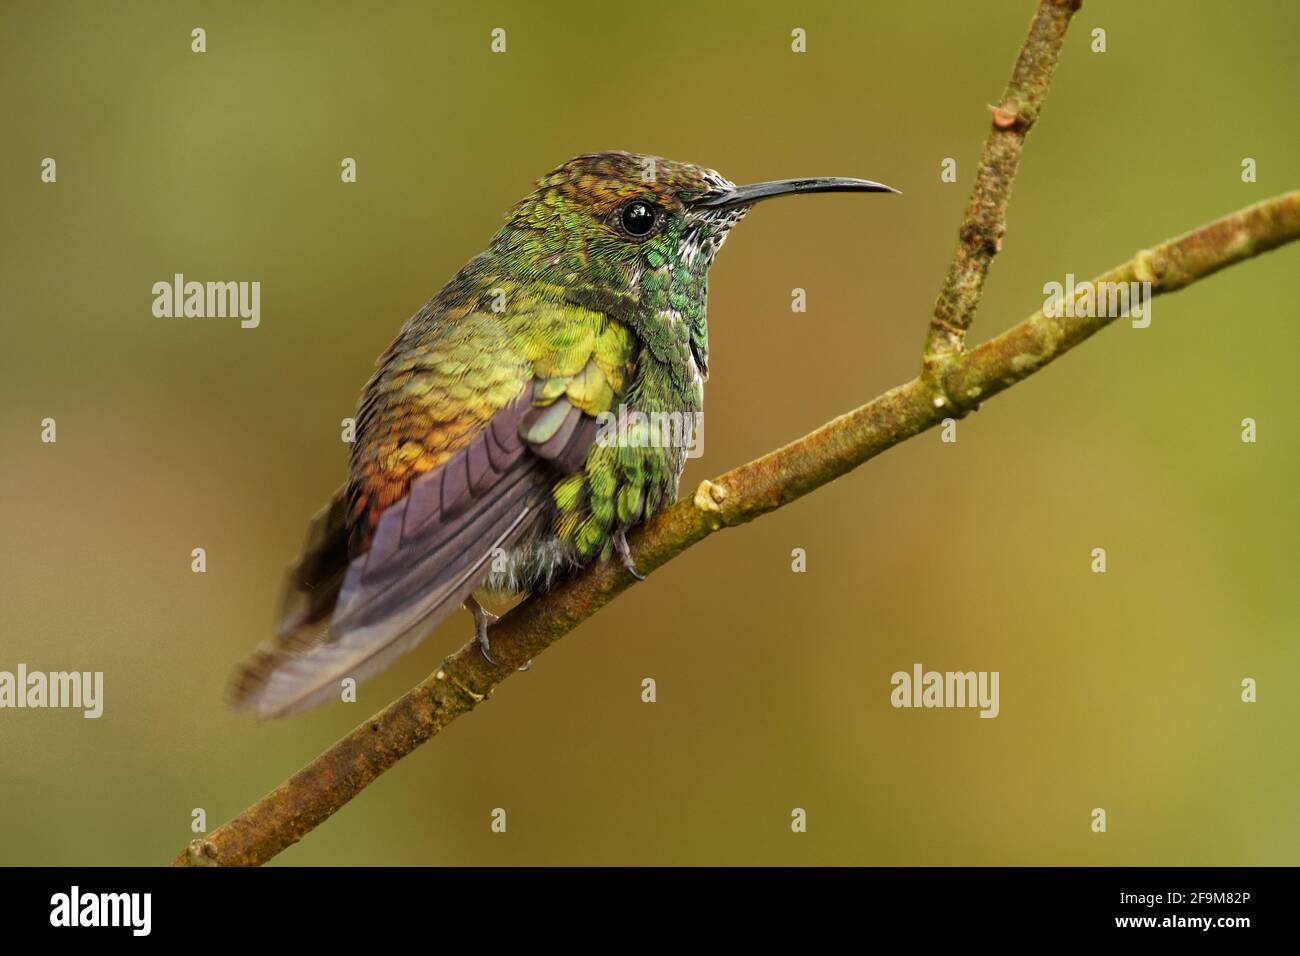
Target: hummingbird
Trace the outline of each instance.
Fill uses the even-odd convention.
[[[551,171],[509,213],[489,244],[403,325],[359,396],[347,480],[311,521],[303,551],[289,567],[275,637],[237,670],[233,704],[267,718],[295,714],[335,697],[345,677],[359,682],[383,670],[459,607],[471,611],[479,649],[491,662],[489,629],[495,619],[478,597],[536,593],[589,562],[618,559],[632,576],[642,580],[628,549],[625,533],[674,501],[688,452],[683,441],[608,436],[611,415],[641,427],[656,414],[697,422],[710,367],[706,307],[709,268],[731,230],[755,204],[780,196],[828,192],[898,192],[871,180],[834,177],[778,180],[738,186],[710,168],[617,150],[579,155]]]

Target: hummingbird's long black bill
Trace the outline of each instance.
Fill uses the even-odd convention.
[[[746,206],[778,196],[828,192],[875,192],[900,193],[896,189],[877,182],[861,179],[837,177],[811,178],[779,180],[739,186],[731,190],[709,193],[691,202],[692,206],[719,210]]]

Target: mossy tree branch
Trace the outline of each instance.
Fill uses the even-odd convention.
[[[1115,319],[1050,317],[1040,310],[1004,333],[966,352],[964,341],[996,243],[968,243],[967,236],[1002,236],[1006,200],[1028,123],[1006,127],[996,114],[956,255],[939,301],[920,375],[785,446],[700,485],[694,494],[658,515],[628,540],[640,570],[651,572],[716,531],[753,520],[819,488],[888,449],[952,417],[959,417],[1069,351]],[[232,820],[180,852],[173,865],[257,865],[265,862],[317,827],[395,763],[483,701],[518,668],[601,609],[634,582],[619,563],[596,564],[549,592],[531,597],[502,618],[492,630],[493,666],[469,643],[445,660],[434,674],[330,747],[324,754]],[[1150,281],[1155,295],[1177,290],[1220,269],[1300,238],[1299,190],[1270,199],[1142,252],[1093,281]],[[1002,107],[1015,99],[1017,116],[1033,118],[1041,107],[1069,18],[1079,3],[1041,0]]]

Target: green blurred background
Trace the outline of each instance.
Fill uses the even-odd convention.
[[[220,825],[423,676],[470,634],[460,614],[349,704],[263,725],[224,708],[231,666],[268,635],[284,567],[346,468],[338,426],[395,329],[485,242],[533,180],[576,152],[619,147],[710,165],[736,181],[828,174],[874,177],[903,189],[904,197],[818,197],[763,206],[736,231],[713,271],[706,455],[688,467],[684,488],[783,443],[912,375],[985,133],[1035,4],[993,0],[945,5],[907,3],[405,4],[9,3],[3,9],[0,324],[0,668],[104,670],[107,712],[96,722],[69,711],[0,711],[0,863],[166,863],[189,839],[193,807]],[[1299,247],[1253,260],[1155,304],[1149,330],[1118,325],[961,423],[955,446],[929,432],[780,513],[708,540],[631,590],[282,857],[281,864],[854,864],[1279,864],[1300,862],[1298,699],[1300,422],[1294,413]],[[1039,307],[1044,281],[1090,276],[1151,244],[1300,183],[1296,3],[1088,2],[1074,22],[1046,111],[1032,135],[975,333],[985,338]],[[1000,670],[1002,715],[891,709],[889,675],[918,661],[936,670]],[[260,280],[262,324],[153,318],[151,285],[178,272],[199,280]],[[1090,573],[1091,548],[1108,548],[1109,573]],[[190,573],[191,548],[207,548],[208,573]],[[57,159],[58,184],[38,181],[43,157]],[[808,833],[790,832],[791,807],[808,810]],[[358,183],[339,182],[344,156],[358,159]],[[490,29],[507,28],[506,54],[489,52]],[[808,313],[790,313],[791,288],[807,289]],[[505,836],[488,830],[493,807],[510,814]],[[1091,808],[1108,810],[1108,833],[1090,832]],[[58,444],[39,442],[44,417],[57,418]],[[1259,420],[1258,444],[1240,442],[1245,416]],[[1246,676],[1259,680],[1259,703],[1238,699]],[[939,181],[942,158],[958,160],[958,183]],[[791,573],[792,548],[807,549],[808,573]],[[189,51],[194,26],[206,28],[208,53]],[[792,28],[807,30],[808,53],[790,52]],[[1089,51],[1092,28],[1107,30],[1107,53]],[[657,679],[658,703],[639,700],[645,676]],[[1246,156],[1258,160],[1258,183],[1239,178]]]

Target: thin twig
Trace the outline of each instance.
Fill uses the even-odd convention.
[[[1071,17],[1079,8],[1082,0],[1042,0],[1036,11],[1009,82],[998,106],[992,108],[992,128],[987,138],[955,252],[935,306],[924,355],[924,373],[936,381],[950,357],[963,351],[965,337],[978,307],[986,277],[994,256],[1001,250],[1011,186],[1019,166],[1026,135],[1038,118],[1045,100]]]

